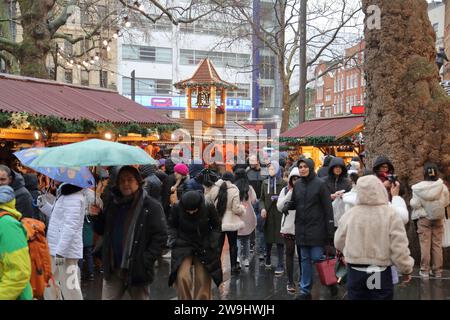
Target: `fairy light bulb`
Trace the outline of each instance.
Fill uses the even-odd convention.
[[[111,51],[111,47],[108,45],[106,49],[108,53],[109,52]]]
[[[104,40],[103,43],[104,46],[107,46],[108,45],[108,41],[106,40]]]

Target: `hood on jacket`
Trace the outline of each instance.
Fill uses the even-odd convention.
[[[342,168],[342,172],[340,176],[346,176],[347,174],[347,169],[345,165],[345,163],[343,159],[339,157],[336,157],[332,159],[328,167],[328,175],[331,177],[335,176],[334,175],[333,171],[334,167],[338,166]]]
[[[73,185],[67,183],[63,183],[59,188],[60,188],[60,194],[63,195],[69,195],[77,192],[82,190],[83,188]]]
[[[323,165],[321,166],[325,167],[329,166],[331,161],[334,157],[330,155],[328,155],[324,158]]]
[[[8,212],[12,214],[16,219],[20,220],[22,216],[20,212],[15,209],[16,203],[15,195],[13,190],[12,187],[8,186],[4,185],[6,186],[0,186],[0,210],[3,210]]]
[[[438,167],[437,165],[433,163],[427,162],[424,166],[424,179],[428,181],[436,181],[439,179],[438,172]]]
[[[419,183],[412,186],[412,191],[419,197],[426,201],[432,201],[439,200],[444,188],[446,187],[442,179],[438,179],[437,181],[423,181]]]
[[[305,159],[301,159],[298,161],[298,165],[303,162],[304,163],[306,163],[309,169],[309,175],[306,177],[301,177],[301,179],[311,180],[312,179],[316,176],[316,174],[314,170],[315,169],[315,165],[313,160],[309,158]]]
[[[357,198],[356,203],[359,205],[367,205],[371,206],[388,205],[389,201],[388,194],[386,189],[381,181],[375,176],[365,176],[358,179],[356,186]]]
[[[289,185],[293,186],[293,184],[291,180],[291,178],[295,176],[300,177],[299,171],[298,167],[294,167],[291,171],[288,178]]]
[[[39,189],[38,186],[38,180],[37,175],[33,174],[27,174],[23,175],[25,186],[29,191],[34,191]]]
[[[196,160],[194,160],[189,166],[189,176],[193,178],[195,178],[204,168],[203,164],[200,159],[200,161]]]
[[[175,165],[173,161],[169,158],[170,159],[166,159],[165,166],[165,171],[167,175],[173,174],[174,173],[174,169]]]
[[[15,191],[23,187],[25,187],[25,181],[22,175],[22,174],[19,173],[12,170],[11,171],[13,178],[13,180],[11,184],[10,185],[14,190]]]
[[[394,167],[391,161],[385,156],[378,156],[375,160],[372,169],[372,171],[376,174],[380,166],[384,164],[387,164],[389,168],[389,173],[392,174],[394,173]]]

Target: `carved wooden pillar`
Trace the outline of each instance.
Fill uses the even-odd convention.
[[[192,105],[192,99],[191,101],[192,95],[192,91],[190,87],[186,87],[187,105],[186,115],[186,119],[191,119],[192,113],[191,109]]]
[[[215,103],[216,95],[216,88],[215,86],[211,86],[210,91],[210,124],[215,124],[216,122],[216,101]]]

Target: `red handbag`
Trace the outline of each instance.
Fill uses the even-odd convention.
[[[316,269],[319,275],[319,277],[321,284],[325,286],[329,286],[337,284],[338,282],[335,271],[335,266],[337,261],[336,257],[331,259],[327,256],[325,260],[316,263]]]

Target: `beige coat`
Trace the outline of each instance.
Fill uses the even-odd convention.
[[[413,196],[410,203],[413,210],[412,215],[412,220],[416,220],[424,217],[431,220],[438,219],[443,219],[445,215],[445,209],[449,204],[449,193],[448,189],[441,179],[436,180],[438,181],[423,181],[412,186],[412,190]]]
[[[409,244],[403,222],[393,209],[388,206],[388,197],[386,189],[378,178],[374,176],[366,176],[359,179],[356,186],[357,198],[356,206],[345,213],[340,220],[334,239],[336,249],[342,251],[348,263],[386,267],[394,264],[402,274],[411,274],[413,270],[414,260],[410,255]]]
[[[245,226],[245,222],[240,218],[245,214],[246,210],[242,204],[239,197],[239,189],[235,185],[228,181],[225,181],[227,185],[227,201],[226,210],[222,219],[222,231],[237,231]],[[212,187],[211,187],[205,195],[205,199],[213,203],[217,206],[217,197],[220,187],[224,181],[220,180]]]

